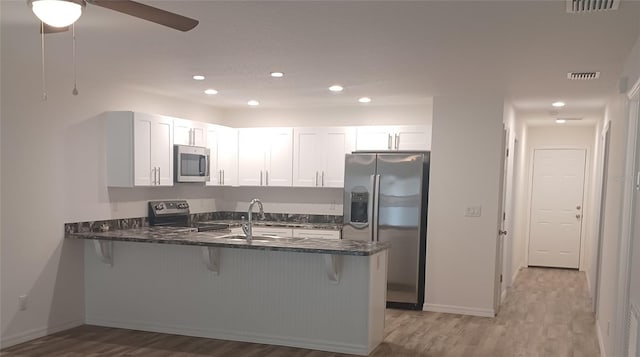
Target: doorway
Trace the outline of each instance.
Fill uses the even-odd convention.
[[[535,149],[533,163],[533,178],[529,240],[529,249],[528,266],[536,266],[579,269],[580,253],[582,227],[586,156],[586,149]]]

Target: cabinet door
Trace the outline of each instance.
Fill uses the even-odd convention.
[[[258,129],[239,129],[238,134],[238,184],[241,186],[260,186],[264,184],[265,180],[264,164],[265,162],[265,136],[268,131],[266,128]]]
[[[323,128],[294,128],[293,167],[293,175],[292,182],[294,187],[316,187],[321,184],[320,177],[322,169],[323,152],[326,148],[325,141],[325,133]]]
[[[309,238],[330,239],[340,239],[340,231],[336,230],[314,229],[301,229],[293,228],[293,237],[298,238]]]
[[[197,122],[192,122],[191,131],[192,138],[191,145],[195,146],[206,147],[207,145],[207,126],[205,123]]]
[[[320,184],[324,187],[344,187],[345,154],[350,153],[355,150],[355,129],[348,127],[338,127],[334,128],[326,128],[325,140],[323,146],[316,149],[324,153],[323,166],[320,177]]]
[[[395,144],[394,148],[397,150],[410,150],[423,151],[431,149],[431,125],[426,125],[424,126],[401,126],[396,128],[396,133],[394,136]]]
[[[252,234],[255,236],[268,236],[283,237],[288,238],[292,237],[292,229],[290,228],[265,227],[260,227],[252,226]]]
[[[152,150],[151,143],[152,131],[152,127],[154,120],[153,116],[147,114],[135,113],[133,126],[134,132],[134,186],[150,186],[155,184],[156,177],[154,176],[155,170],[152,166],[151,154]]]
[[[191,145],[192,132],[191,129],[191,121],[183,119],[173,118],[174,136],[174,143],[177,145]]]
[[[151,166],[157,168],[157,185],[164,186],[173,186],[173,123],[172,119],[164,117],[158,117],[152,122],[151,139]]]
[[[369,126],[365,127],[357,127],[356,150],[393,150],[393,127],[387,126]]]
[[[218,169],[221,170],[222,180],[223,180],[222,184],[226,186],[238,186],[238,130],[224,127],[220,132],[218,138]]]
[[[207,186],[220,185],[222,177],[221,172],[219,166],[219,145],[220,127],[214,125],[210,125],[207,130],[207,143],[206,147],[210,149],[210,177],[206,184]]]
[[[268,137],[265,168],[266,172],[264,184],[268,186],[292,186],[293,143],[292,128],[274,128]]]

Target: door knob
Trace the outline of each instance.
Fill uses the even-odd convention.
[[[576,218],[579,219],[581,218],[581,215],[580,214],[576,214]]]
[[[581,208],[581,206],[579,205],[575,207],[577,208],[575,209],[580,210]]]

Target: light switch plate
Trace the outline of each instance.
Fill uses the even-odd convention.
[[[480,217],[481,215],[481,206],[466,206],[464,216],[467,217]]]

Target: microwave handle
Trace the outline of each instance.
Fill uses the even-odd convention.
[[[202,156],[200,156],[199,166],[199,170],[202,176],[209,176],[209,167],[208,156],[204,155]]]

